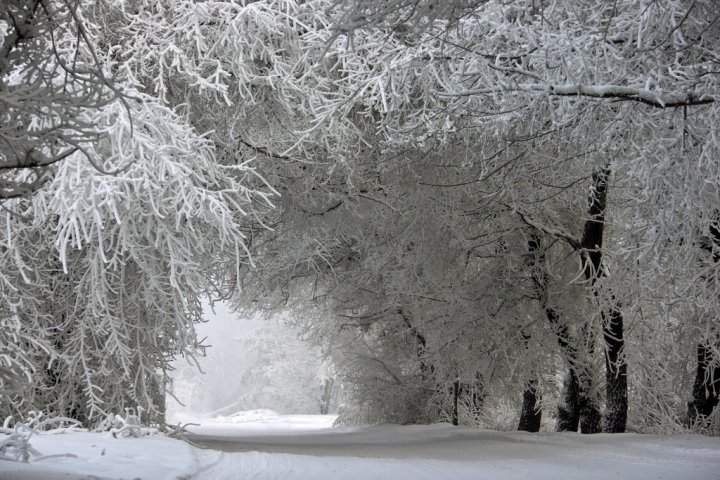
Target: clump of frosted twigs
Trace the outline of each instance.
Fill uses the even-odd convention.
[[[709,416],[699,415],[691,427],[695,432],[707,435],[716,436],[720,436],[720,408],[715,408],[713,412]]]
[[[43,413],[30,412],[30,418],[24,422],[15,422],[11,428],[12,417],[7,417],[0,429],[0,460],[6,460],[17,461],[28,463],[31,456],[38,457],[36,460],[40,460],[49,457],[43,457],[40,452],[33,448],[30,441],[33,435],[46,430],[48,426],[57,425],[58,427],[48,431],[54,433],[62,433],[66,431],[77,431],[80,427],[80,422],[66,417],[59,416],[42,419]],[[62,456],[73,456],[70,454]]]
[[[129,408],[125,408],[125,417],[118,414],[108,416],[105,421],[98,426],[98,430],[108,430],[114,438],[133,437],[137,438],[148,435],[154,434],[158,432],[157,428],[143,426],[141,419],[143,408],[138,405],[137,409]]]

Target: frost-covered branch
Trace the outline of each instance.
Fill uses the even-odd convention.
[[[715,102],[716,94],[705,93],[699,94],[690,92],[686,93],[669,93],[655,92],[645,89],[614,85],[554,85],[526,84],[508,89],[499,87],[492,89],[487,88],[454,92],[438,92],[438,95],[446,97],[460,97],[478,95],[486,95],[502,93],[525,92],[545,92],[551,96],[566,96],[583,97],[619,101],[634,101],[660,108],[671,108],[683,106],[690,106],[705,105]]]
[[[32,1],[26,0],[5,1],[0,9],[4,31],[0,48],[0,103],[3,107],[0,131],[0,199],[30,195],[46,184],[53,166],[98,140],[101,134],[89,120],[89,113],[96,111],[113,102],[124,102],[124,95],[107,76],[90,40],[85,34],[83,20],[76,12],[82,2],[53,0]]]

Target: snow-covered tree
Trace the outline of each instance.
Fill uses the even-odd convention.
[[[108,1],[78,3],[68,31],[85,33],[62,51],[80,50],[114,87],[99,82],[108,105],[80,109],[76,120],[94,128],[81,149],[50,169],[46,186],[31,199],[8,201],[3,241],[4,288],[13,292],[0,308],[9,325],[3,377],[17,392],[17,371],[44,372],[50,383],[84,356],[58,352],[103,344],[83,325],[105,325],[98,332],[116,331],[118,359],[130,358],[132,351],[158,352],[139,373],[124,359],[113,365],[94,357],[98,371],[121,371],[124,378],[148,378],[166,365],[162,352],[190,351],[199,296],[208,292],[228,297],[247,311],[288,309],[332,359],[349,392],[346,419],[384,421],[459,420],[461,407],[476,418],[491,402],[516,404],[526,429],[539,429],[539,409],[555,410],[560,429],[598,431],[603,409],[605,431],[622,432],[627,422],[651,429],[678,423],[685,396],[692,390],[688,423],[700,424],[717,402],[717,245],[718,125],[717,13],[711,0],[601,1],[539,0],[435,2],[427,0],[200,2]],[[140,321],[134,337],[121,329],[129,317]],[[654,421],[643,417],[641,408],[652,401],[651,411],[663,413]],[[2,72],[8,89],[22,64]],[[269,210],[271,192],[278,192],[277,210]],[[657,365],[663,351],[672,351],[672,359]],[[28,249],[42,241],[41,256]]]
[[[9,199],[3,204],[2,261],[3,377],[1,407],[7,413],[38,409],[69,414],[95,423],[107,413],[138,404],[155,417],[161,415],[168,367],[175,356],[203,353],[193,327],[200,319],[200,297],[222,295],[239,283],[235,277],[249,263],[250,232],[260,223],[274,193],[241,154],[221,162],[218,146],[193,124],[187,113],[167,102],[154,90],[152,80],[132,76],[133,65],[153,63],[150,57],[123,58],[126,45],[110,43],[102,34],[114,21],[113,15],[93,16],[97,7],[125,8],[126,4],[93,2],[74,5],[73,18],[82,19],[83,41],[93,48],[104,70],[113,72],[125,98],[99,107],[76,111],[78,124],[92,125],[95,135],[61,162],[56,162],[44,187],[29,198]],[[187,91],[205,79],[211,86],[218,73],[203,65],[195,69]],[[199,93],[198,102],[216,101]]]
[[[283,260],[264,269],[273,280],[262,288],[277,287],[280,301],[294,302],[292,282],[312,281],[314,299],[331,302],[342,288],[366,324],[356,326],[379,340],[394,330],[378,326],[384,321],[401,322],[395,297],[385,293],[392,283],[385,271],[395,267],[417,295],[428,272],[418,273],[409,256],[385,251],[396,263],[379,261],[371,255],[373,243],[397,245],[398,234],[378,234],[376,243],[365,238],[376,233],[376,221],[402,226],[415,207],[437,216],[432,202],[448,201],[448,211],[492,218],[475,233],[515,266],[506,291],[496,293],[498,302],[510,301],[524,289],[533,302],[523,311],[533,319],[509,351],[516,359],[559,352],[579,378],[569,382],[570,429],[577,429],[579,410],[585,408],[585,432],[599,429],[599,409],[606,403],[606,430],[623,431],[626,391],[623,385],[627,358],[642,362],[623,342],[624,326],[637,335],[643,307],[660,286],[685,281],[690,305],[697,300],[696,288],[705,288],[707,275],[662,275],[649,259],[660,246],[666,250],[656,257],[678,266],[698,263],[685,257],[675,264],[680,248],[698,256],[711,224],[686,227],[687,219],[707,215],[713,207],[685,192],[690,188],[708,192],[700,177],[717,184],[710,157],[717,149],[711,126],[718,124],[715,102],[719,78],[714,72],[717,13],[710,2],[583,2],[494,2],[450,3],[433,11],[434,2],[341,2],[344,8],[334,20],[335,41],[327,49],[326,58],[341,62],[343,75],[336,82],[353,82],[349,97],[338,90],[335,113],[353,121],[369,142],[335,181],[304,189],[318,207],[292,210],[293,196],[284,194],[288,207],[282,220],[284,233],[267,239],[264,252]],[[527,230],[539,232],[549,250],[544,254],[548,283],[533,281],[532,269],[522,259],[529,242],[508,242],[512,236]],[[439,193],[415,205],[399,196],[401,182],[384,174],[395,169],[415,181],[414,192],[423,184],[465,192],[449,201]],[[689,176],[678,175],[676,152],[691,156],[701,169]],[[594,376],[598,362],[605,363],[607,392],[603,399]],[[422,176],[438,175],[436,168],[443,168],[450,178],[429,181]],[[717,320],[707,315],[701,322],[709,333]],[[366,208],[364,201],[384,203],[388,210]],[[392,362],[373,362],[389,376]],[[361,304],[365,295],[375,305],[380,294],[382,308]],[[364,271],[359,278],[376,278],[371,289],[354,275]],[[396,331],[413,339],[413,324]],[[714,376],[709,372],[700,384],[712,387]],[[531,333],[545,339],[540,343],[524,338]],[[678,299],[673,295],[658,300],[668,305]],[[485,332],[493,322],[480,314]],[[668,192],[663,183],[685,185]],[[411,304],[435,313],[413,297]],[[443,280],[428,289],[434,293],[442,288]],[[500,313],[505,322],[514,316],[508,312]],[[675,372],[676,383],[687,372]],[[524,343],[536,346],[525,354]],[[637,265],[644,272],[637,283]],[[455,279],[464,270],[451,269]],[[297,247],[292,254],[287,239]],[[402,171],[403,160],[412,168]]]

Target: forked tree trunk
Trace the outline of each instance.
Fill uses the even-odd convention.
[[[563,431],[580,432],[585,434],[596,433],[600,431],[601,416],[597,401],[592,392],[593,380],[585,369],[582,374],[578,375],[575,368],[570,368],[564,380],[562,401],[558,408],[557,417],[558,415],[557,431]]]
[[[458,390],[457,397],[461,403],[466,407],[468,417],[477,419],[481,414],[485,393],[482,379],[479,373],[476,373],[474,381],[470,382],[458,381]]]
[[[545,269],[545,255],[541,245],[539,233],[536,228],[530,228],[528,236],[528,252],[526,264],[530,270],[535,292],[548,322],[556,336],[558,344],[568,364],[568,373],[565,380],[563,400],[558,407],[558,416],[557,431],[577,431],[579,423],[580,402],[579,397],[579,383],[575,368],[578,360],[577,351],[570,340],[570,333],[567,326],[561,322],[557,312],[549,305],[548,290],[548,275]],[[532,391],[529,384],[523,395],[523,414],[526,410],[526,402],[532,402],[533,396],[538,394],[535,387]],[[526,423],[532,423],[528,419]],[[537,398],[533,399],[537,403]],[[521,426],[523,421],[521,417]]]
[[[548,303],[548,274],[544,267],[545,257],[540,245],[540,239],[536,229],[531,229],[528,241],[528,258],[527,263],[531,270],[536,293],[544,312],[545,316],[556,335],[558,343],[568,363],[568,372],[564,380],[563,395],[562,401],[558,407],[557,431],[580,431],[584,433],[597,433],[600,429],[600,415],[597,403],[592,396],[593,379],[583,361],[582,353],[578,352],[567,325],[561,322],[557,313]],[[585,348],[591,353],[591,345]]]
[[[575,431],[579,428],[582,433],[595,433],[601,431],[601,417],[598,402],[593,393],[593,378],[589,371],[587,363],[582,361],[581,355],[593,356],[594,342],[592,338],[583,340],[581,353],[571,345],[568,327],[560,323],[555,312],[547,306],[547,274],[537,269],[544,258],[532,253],[539,251],[537,232],[533,229],[528,243],[536,291],[541,300],[546,315],[558,338],[558,342],[570,365],[564,382],[563,399],[558,410],[558,431]],[[605,432],[624,432],[627,416],[627,366],[623,354],[624,343],[623,328],[623,318],[615,299],[611,297],[611,307],[601,309],[606,356],[606,397],[608,417],[605,422]],[[583,235],[580,245],[584,276],[591,288],[594,296],[598,296],[596,285],[598,279],[605,275],[602,263],[602,252],[607,196],[607,184],[610,170],[606,168],[595,172],[592,177],[592,189],[588,204],[588,218],[584,224]]]

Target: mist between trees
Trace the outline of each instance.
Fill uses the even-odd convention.
[[[720,14],[713,0],[332,1],[6,0],[0,4],[0,322],[0,413],[20,418],[31,410],[74,417],[93,426],[126,407],[142,406],[151,422],[162,421],[171,365],[178,358],[195,364],[205,349],[196,332],[203,298],[229,300],[241,313],[288,314],[305,339],[321,349],[344,388],[346,402],[338,420],[348,423],[447,421],[500,428],[664,432],[686,429],[718,433],[720,256],[720,163],[719,158]]]

